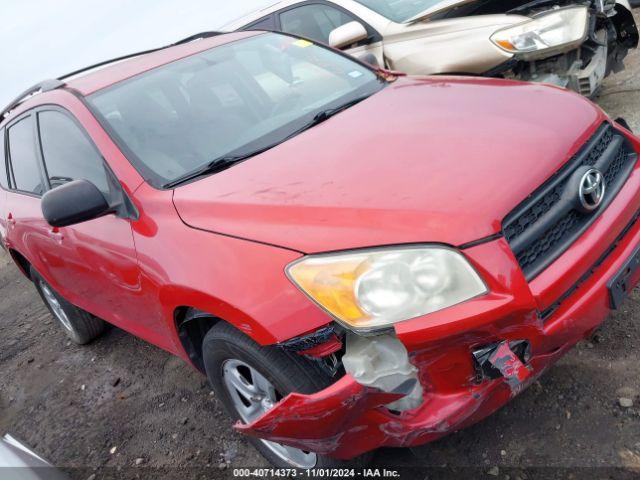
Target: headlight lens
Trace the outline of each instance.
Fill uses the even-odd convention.
[[[291,264],[287,269],[287,273],[294,283],[314,301],[339,321],[352,330],[364,332],[391,326],[395,323],[427,314],[449,307],[487,292],[485,284],[463,255],[453,249],[437,246],[373,249],[359,252],[310,256]]]
[[[571,7],[540,15],[527,22],[498,31],[490,38],[494,43],[503,49],[511,53],[526,53],[549,49],[567,44],[583,41],[587,33],[588,23],[588,7]]]

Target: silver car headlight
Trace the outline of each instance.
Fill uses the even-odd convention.
[[[583,7],[572,7],[541,14],[526,22],[497,31],[491,37],[492,42],[502,49],[514,54],[536,52],[575,43],[582,43],[587,36],[589,15],[587,6]]]
[[[475,270],[461,253],[453,249],[440,246],[419,246],[370,249],[354,252],[308,256],[287,266],[287,275],[307,296],[346,327],[357,332],[364,333],[391,326],[396,323],[444,309],[488,292],[486,285]]]

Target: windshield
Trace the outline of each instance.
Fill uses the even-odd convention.
[[[418,15],[428,9],[442,2],[442,0],[356,0],[356,1],[388,19],[398,23],[402,23],[407,21]]]
[[[265,34],[229,43],[158,68],[91,95],[89,101],[122,149],[146,179],[154,186],[161,187],[209,164],[219,158],[244,155],[263,150],[285,140],[328,108],[335,108],[376,92],[383,87],[383,83],[373,71],[341,55],[307,41],[273,33]]]

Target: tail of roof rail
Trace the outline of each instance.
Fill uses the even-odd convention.
[[[46,92],[60,88],[66,84],[59,79],[48,79],[50,80],[45,80],[31,87],[23,92],[5,107],[0,113],[0,121],[3,121],[10,112],[29,98],[37,94]]]

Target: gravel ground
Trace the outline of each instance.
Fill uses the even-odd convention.
[[[205,378],[178,359],[113,327],[93,344],[82,348],[69,343],[39,300],[33,286],[20,275],[5,256],[0,256],[0,432],[10,431],[76,479],[111,476],[132,478],[187,477],[199,472],[210,479],[234,467],[267,466],[264,460],[238,435],[233,432],[218,400],[210,391]],[[499,478],[561,477],[566,478],[618,477],[625,474],[613,468],[640,469],[640,293],[636,291],[620,311],[612,315],[595,338],[578,346],[529,389],[504,408],[480,424],[417,450],[383,449],[376,453],[374,466],[447,467],[437,473],[480,472]],[[636,131],[640,131],[640,52],[634,52],[627,60],[627,70],[608,79],[598,101],[613,117],[624,116]],[[633,401],[632,407],[621,407],[621,397]]]

